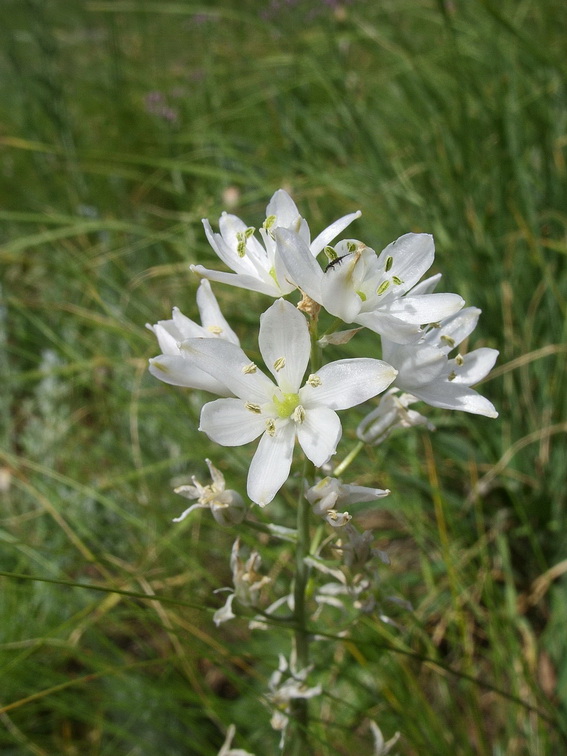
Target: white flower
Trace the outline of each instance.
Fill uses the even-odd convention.
[[[189,507],[178,517],[174,518],[173,522],[181,522],[190,512],[200,508],[210,509],[215,519],[220,525],[227,526],[242,522],[246,510],[243,499],[235,490],[225,489],[225,479],[221,472],[214,466],[210,460],[205,459],[213,482],[209,485],[203,486],[192,476],[193,485],[183,485],[176,488],[174,492],[190,499],[198,499],[197,503]]]
[[[371,581],[367,578],[358,573],[348,585],[335,582],[323,584],[312,596],[319,606],[311,619],[315,620],[319,618],[327,606],[338,609],[345,613],[354,609],[357,614],[372,614],[377,607],[377,602],[374,587]],[[355,616],[351,615],[351,622],[355,621]]]
[[[394,429],[400,427],[406,428],[424,425],[431,431],[435,430],[435,426],[424,416],[414,410],[408,409],[409,405],[418,401],[417,397],[407,393],[399,394],[397,388],[391,388],[381,397],[378,406],[363,419],[358,426],[356,431],[358,438],[368,444],[377,445],[385,441]]]
[[[181,313],[177,307],[173,308],[171,320],[158,321],[155,325],[146,324],[146,327],[154,333],[163,352],[160,356],[150,359],[149,371],[157,378],[168,384],[206,390],[224,396],[232,395],[222,381],[214,378],[194,365],[188,364],[180,348],[180,342],[190,338],[200,338],[223,339],[238,346],[238,338],[222,314],[208,281],[202,280],[196,297],[202,325],[199,325]]]
[[[395,379],[395,370],[384,361],[365,358],[340,360],[328,364],[307,378],[306,384],[299,388],[310,358],[310,339],[306,318],[291,304],[280,298],[260,318],[259,346],[262,356],[276,383],[271,380],[235,345],[221,340],[191,339],[181,344],[189,363],[225,382],[236,398],[219,399],[203,406],[199,427],[214,441],[223,446],[240,446],[262,436],[249,470],[247,491],[251,500],[263,506],[272,500],[289,475],[295,437],[310,461],[320,468],[335,452],[343,430],[336,411],[349,408],[363,402],[384,390]]]
[[[491,402],[469,387],[481,380],[490,372],[498,355],[497,349],[481,348],[464,355],[458,354],[450,360],[448,356],[475,328],[481,311],[477,308],[469,307],[429,327],[418,344],[400,345],[382,337],[382,353],[384,358],[399,370],[394,385],[432,406],[448,409],[459,410],[494,418],[499,415]]]
[[[271,726],[276,730],[282,732],[282,738],[280,742],[280,749],[283,745],[287,726],[289,721],[290,704],[293,699],[309,699],[322,694],[321,684],[309,687],[304,683],[312,667],[296,671],[293,657],[289,665],[284,656],[280,653],[278,669],[271,676],[269,682],[269,691],[266,695],[267,699],[274,708],[274,712],[271,719]],[[284,673],[290,674],[284,681]]]
[[[228,273],[206,269],[203,265],[190,266],[193,271],[205,278],[277,297],[291,293],[296,287],[280,257],[274,237],[274,230],[279,227],[290,229],[299,235],[310,255],[315,256],[333,239],[356,218],[360,216],[360,212],[351,213],[337,220],[324,230],[311,242],[308,224],[300,214],[294,202],[283,189],[275,192],[266,209],[266,219],[259,232],[261,241],[256,238],[254,227],[249,227],[235,215],[223,213],[219,221],[220,233],[214,233],[208,220],[203,220],[205,231],[209,242],[220,259],[234,272]]]
[[[293,280],[309,297],[346,323],[358,323],[399,343],[409,343],[418,339],[423,324],[435,322],[458,311],[464,304],[463,298],[455,294],[413,293],[412,289],[434,261],[434,239],[428,234],[406,234],[390,244],[378,255],[370,248],[355,239],[337,243],[332,261],[323,269],[312,255],[307,254],[306,245],[300,235],[287,229],[279,228],[275,233],[280,253]]]
[[[230,563],[233,577],[234,590],[229,595],[224,606],[214,613],[213,620],[217,626],[226,621],[235,618],[232,608],[232,604],[235,597],[242,606],[256,607],[258,602],[261,589],[272,580],[268,577],[261,575],[258,571],[261,565],[261,558],[258,552],[254,550],[245,562],[240,558],[240,541],[238,537],[233,544]]]
[[[374,742],[373,756],[385,756],[390,753],[391,750],[400,738],[400,733],[396,732],[392,738],[387,741],[385,741],[382,733],[379,727],[372,719],[370,722],[370,727],[372,731]]]
[[[312,506],[315,514],[321,516],[334,527],[341,527],[351,520],[350,513],[337,511],[337,507],[343,507],[353,503],[373,501],[386,496],[391,492],[385,490],[347,484],[343,484],[340,480],[327,476],[306,491],[306,498]]]
[[[254,756],[254,754],[239,748],[232,748],[232,741],[236,732],[235,724],[231,724],[228,729],[225,740],[217,756]]]

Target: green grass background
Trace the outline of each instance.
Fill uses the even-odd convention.
[[[559,0],[355,0],[335,5],[317,0],[218,0],[206,3],[130,0],[4,0],[0,9],[0,352],[0,751],[8,755],[216,754],[231,721],[238,726],[236,745],[262,755],[276,752],[277,739],[260,696],[289,639],[285,632],[249,633],[241,619],[215,630],[211,613],[223,600],[211,591],[230,582],[228,559],[235,532],[218,530],[207,512],[175,527],[170,522],[184,507],[170,489],[193,473],[206,482],[205,455],[222,468],[230,485],[241,490],[253,447],[219,451],[195,430],[204,396],[158,384],[145,369],[157,346],[143,324],[168,317],[173,304],[196,318],[193,261],[218,266],[202,232],[201,217],[216,222],[230,192],[238,194],[234,212],[256,227],[275,188],[288,188],[315,234],[339,215],[362,209],[352,233],[378,250],[408,230],[433,232],[444,287],[484,310],[472,345],[500,348],[498,367],[481,388],[501,412],[498,420],[430,410],[438,431],[402,434],[359,458],[348,479],[393,490],[366,519],[394,563],[381,569],[384,590],[412,601],[414,612],[397,612],[398,630],[367,617],[347,644],[330,645],[320,652],[326,671],[321,727],[314,723],[317,755],[372,753],[366,717],[376,718],[387,737],[400,730],[399,754],[534,756],[564,752],[567,732],[566,390],[567,116],[565,84],[567,5]],[[218,286],[214,290],[244,344],[252,345],[265,298]],[[264,542],[265,566],[282,586],[292,570],[292,553]],[[361,412],[346,413],[339,457],[350,448]],[[257,517],[290,525],[283,499]],[[361,339],[348,350],[371,348]]]

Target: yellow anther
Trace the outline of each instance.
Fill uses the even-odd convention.
[[[258,404],[250,402],[245,402],[245,408],[250,411],[256,414],[261,414],[261,408]]]

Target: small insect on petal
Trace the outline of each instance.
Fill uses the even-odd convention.
[[[353,254],[349,252],[344,255],[339,256],[329,262],[327,266],[325,268],[325,273],[331,269],[333,269],[337,266],[341,264],[344,259],[352,255]]]

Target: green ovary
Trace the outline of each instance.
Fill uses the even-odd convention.
[[[291,415],[299,404],[299,395],[295,393],[284,393],[279,397],[274,394],[273,399],[279,418],[289,418]]]

